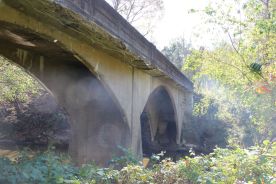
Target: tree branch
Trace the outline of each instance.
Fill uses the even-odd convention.
[[[232,46],[235,51],[240,57],[242,61],[249,70],[250,70],[252,69],[248,66],[250,65],[247,65],[246,61],[243,56],[242,56],[238,50],[235,46],[232,38],[230,34],[229,33],[228,31],[227,33],[228,35]],[[256,74],[258,74],[262,79],[266,80],[260,73],[256,72]]]
[[[250,83],[253,83],[251,79],[247,76],[247,74],[242,71],[243,70],[238,67],[232,64],[222,61],[219,59],[213,56],[211,56],[214,60],[220,63],[222,63],[232,67],[239,71]]]
[[[240,53],[238,49],[235,47],[234,42],[229,32],[227,32],[229,38],[231,43],[232,47],[235,51],[240,57],[242,61],[245,65],[245,66],[249,67],[248,66],[245,59],[244,58]]]

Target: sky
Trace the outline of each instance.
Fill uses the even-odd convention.
[[[150,41],[161,51],[165,46],[169,46],[172,41],[180,37],[184,38],[191,43],[194,48],[198,48],[202,46],[207,47],[212,47],[212,44],[215,40],[224,39],[218,35],[213,35],[207,32],[207,26],[203,26],[205,25],[204,21],[199,13],[188,13],[192,9],[199,10],[203,10],[213,0],[163,0],[164,6],[163,16],[157,21],[153,30],[152,34],[145,36]],[[105,0],[110,3],[113,0]],[[143,20],[140,21],[143,22]]]
[[[202,45],[208,45],[209,40],[212,39],[212,35],[206,34],[201,33],[202,37],[198,38],[197,39],[195,35],[199,32],[199,25],[203,25],[204,23],[199,14],[193,13],[189,13],[189,9],[202,9],[208,5],[208,0],[163,0],[164,4],[164,14],[162,18],[158,21],[152,35],[152,40],[155,45],[160,49],[167,45],[174,39],[178,37],[183,37],[193,43],[193,46],[198,47]]]

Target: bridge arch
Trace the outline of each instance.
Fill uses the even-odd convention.
[[[145,106],[140,118],[141,127],[142,147],[143,154],[146,156],[149,156],[154,153],[158,153],[161,151],[168,151],[172,149],[176,146],[177,142],[177,134],[178,132],[176,108],[172,97],[169,91],[166,87],[161,85],[155,89],[150,95]]]
[[[49,36],[40,35],[34,31],[26,30],[19,26],[3,23],[1,23],[0,34],[0,54],[24,68],[33,75],[47,87],[55,97],[60,105],[66,110],[70,117],[72,130],[72,138],[69,147],[72,157],[79,163],[94,161],[99,164],[104,165],[115,155],[122,154],[117,146],[128,147],[130,143],[130,131],[126,116],[120,104],[110,88],[99,76],[96,70],[77,54],[72,51],[60,42]]]

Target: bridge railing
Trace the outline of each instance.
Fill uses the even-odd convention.
[[[151,43],[142,35],[131,25],[117,12],[106,2],[103,0],[55,0],[55,2],[81,15],[88,20],[94,22],[100,26],[113,35],[117,37],[125,43],[129,49],[141,57],[152,66],[156,67],[169,77],[185,88],[190,91],[193,90],[193,85],[191,81],[182,73]]]

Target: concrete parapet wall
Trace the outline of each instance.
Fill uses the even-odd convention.
[[[121,40],[127,47],[129,49],[135,53],[144,60],[149,67],[155,68],[163,72],[167,76],[174,80],[177,83],[189,91],[193,91],[193,84],[159,51],[157,50],[155,46],[151,43],[143,36],[133,27],[107,3],[103,0],[82,0],[78,1],[70,0],[55,0],[55,2],[70,9],[86,18],[88,20],[94,22],[102,27],[107,31]]]

